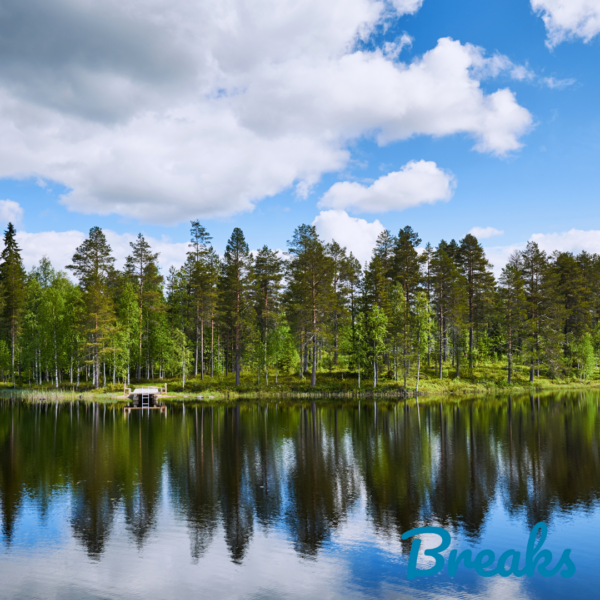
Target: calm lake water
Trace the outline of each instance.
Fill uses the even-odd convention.
[[[416,405],[392,402],[242,402],[233,406],[170,406],[166,419],[156,411],[134,412],[129,418],[112,405],[0,403],[0,598],[242,598],[397,599],[420,598],[496,598],[541,599],[598,597],[600,586],[600,410],[596,393],[484,399]],[[572,577],[483,577],[461,566],[453,579],[445,568],[439,575],[408,581],[406,568],[411,543],[400,540],[403,532],[422,525],[440,525],[452,533],[452,548],[502,552],[513,547],[524,555],[531,527],[541,520],[549,526],[546,546],[554,553],[553,565],[565,548],[570,548],[577,573]]]

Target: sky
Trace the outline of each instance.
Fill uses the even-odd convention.
[[[477,235],[497,273],[511,253],[533,239],[545,250],[600,252],[600,77],[600,0],[327,0],[36,0],[3,0],[0,13],[0,227],[15,223],[26,267],[31,268],[46,254],[57,268],[64,268],[93,225],[103,227],[120,265],[138,232],[147,236],[165,269],[184,261],[191,220],[199,219],[212,235],[215,248],[222,253],[234,227],[241,227],[252,250],[266,245],[283,251],[299,224],[314,224],[325,241],[336,240],[365,263],[380,232],[412,226],[425,244]]]

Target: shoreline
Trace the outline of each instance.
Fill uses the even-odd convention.
[[[456,400],[462,397],[479,397],[517,394],[521,395],[534,393],[600,391],[600,381],[582,383],[545,383],[529,385],[499,386],[486,386],[477,383],[443,390],[423,390],[416,394],[414,390],[406,389],[383,390],[367,389],[359,391],[324,391],[317,388],[314,392],[308,391],[256,391],[238,392],[234,390],[198,392],[170,392],[158,401],[176,402],[191,401],[199,403],[227,403],[239,400],[254,400],[281,399],[302,401],[307,399],[332,400],[355,400],[370,399],[393,400],[418,400],[422,402],[446,398]],[[130,399],[119,392],[106,391],[102,389],[81,391],[41,388],[1,388],[0,398],[15,399],[37,402],[65,402],[74,401],[116,403],[131,403]]]

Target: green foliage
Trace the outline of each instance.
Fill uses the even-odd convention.
[[[83,388],[124,385],[148,381],[169,381],[185,390],[237,385],[239,390],[285,389],[319,389],[317,375],[327,391],[370,389],[372,376],[374,389],[417,388],[421,391],[457,390],[467,373],[472,386],[561,385],[569,381],[593,382],[598,379],[597,361],[600,357],[600,256],[586,254],[556,253],[548,256],[533,243],[511,257],[495,284],[481,245],[472,235],[418,250],[419,236],[408,226],[394,236],[385,230],[378,238],[372,258],[363,271],[357,260],[335,241],[323,243],[314,226],[303,225],[295,230],[285,259],[264,245],[253,255],[240,228],[233,229],[222,260],[211,245],[211,235],[197,220],[192,222],[188,255],[182,267],[170,269],[164,288],[157,256],[142,234],[133,242],[122,273],[115,269],[112,252],[101,229],[94,227],[76,251],[68,268],[79,282],[75,283],[44,259],[28,273],[24,273],[13,225],[7,228],[0,267],[0,379],[6,384]]]
[[[576,361],[578,374],[581,380],[588,379],[592,377],[596,367],[596,359],[593,344],[593,340],[592,336],[588,331],[573,345],[573,353]]]

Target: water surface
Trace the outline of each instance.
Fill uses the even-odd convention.
[[[288,598],[369,599],[448,598],[504,598],[541,599],[595,597],[600,589],[600,457],[598,445],[600,414],[596,393],[481,399],[420,405],[391,402],[241,402],[230,406],[171,405],[166,418],[155,411],[138,411],[127,417],[114,405],[77,403],[49,404],[0,403],[0,598],[8,598]],[[572,579],[532,577],[483,578],[462,567],[452,579],[445,570],[437,576],[408,581],[406,575],[410,542],[401,541],[402,532],[423,525],[438,525],[451,531],[455,549],[525,550],[530,529],[541,520],[549,526],[548,546],[556,558],[568,547],[578,571]]]

